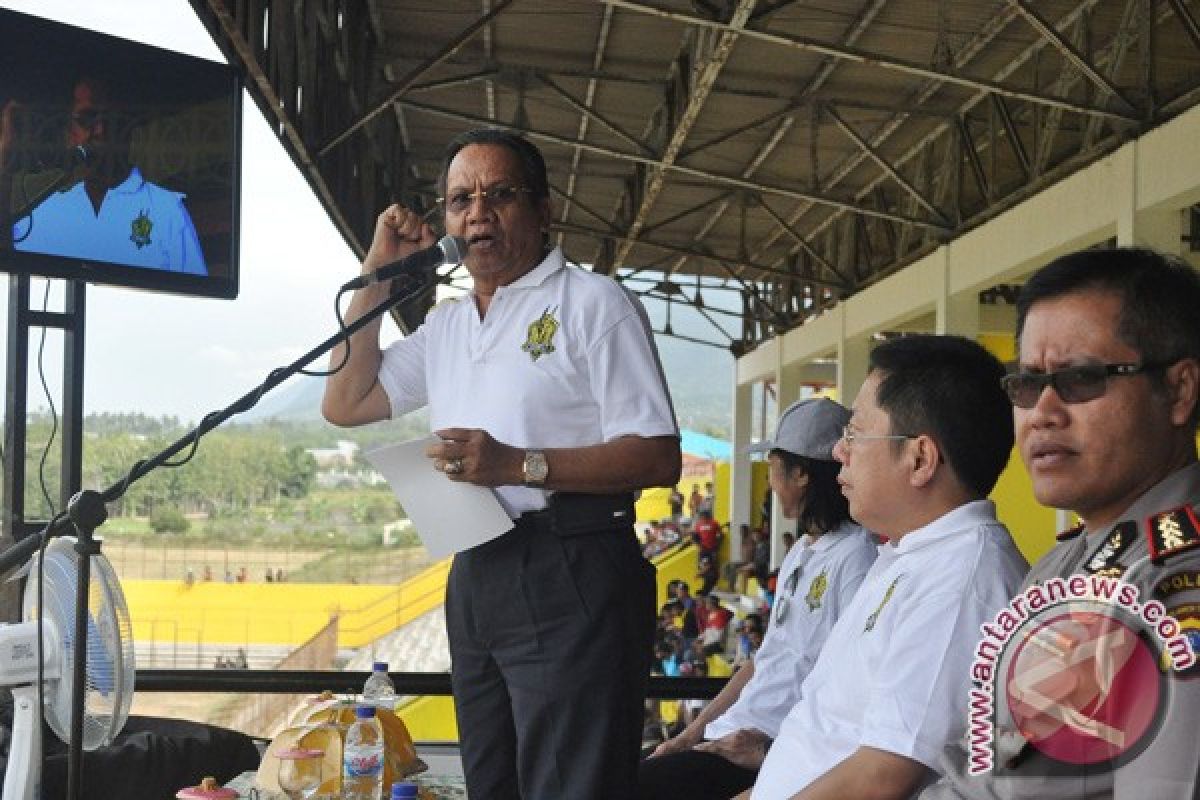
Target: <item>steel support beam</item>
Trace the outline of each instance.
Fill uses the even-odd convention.
[[[318,151],[318,157],[323,157],[406,94],[422,75],[448,59],[481,30],[489,24],[493,18],[505,10],[515,0],[499,0],[496,6],[465,29],[431,58],[423,62],[399,80],[397,86],[389,97],[368,111],[341,133],[336,136]]]
[[[873,147],[849,125],[833,107],[826,107],[825,111],[843,132],[849,138],[922,207],[947,227],[951,227],[951,222],[942,211],[938,208],[920,192],[893,166]]]
[[[882,212],[876,209],[813,193],[760,183],[732,176],[723,175],[678,164],[668,164],[658,159],[614,150],[584,142],[569,139],[551,133],[530,129],[521,129],[509,124],[487,120],[480,117],[451,109],[442,108],[401,98],[397,103],[410,109],[480,125],[493,125],[524,133],[529,136],[569,148],[575,147],[614,159],[639,163],[652,167],[658,167],[709,182],[829,206],[858,214],[887,218],[906,224],[941,230],[945,227],[938,222],[887,212]]]
[[[670,168],[675,164],[712,90],[718,76],[729,58],[738,39],[738,33],[746,24],[758,0],[738,0],[729,23],[722,25],[720,37],[705,62],[695,71],[697,75],[685,105],[676,122],[660,158],[644,181],[639,205],[629,225],[628,234],[630,238],[620,244],[615,254],[614,265],[623,263],[663,188]]]
[[[818,53],[842,59],[980,90],[997,93],[1026,101],[1088,115],[1095,115],[1130,121],[1137,119],[1118,112],[1075,102],[1067,98],[1056,97],[997,82],[969,77],[883,54],[850,47],[834,45],[799,36],[734,27],[728,24],[628,0],[599,0],[620,8],[667,19],[693,26],[738,33],[748,38],[789,48]]]
[[[1137,109],[1128,99],[1123,96],[1119,89],[1092,64],[1084,56],[1072,43],[1067,40],[1025,0],[1009,0],[1010,3],[1035,30],[1055,47],[1063,57],[1104,93],[1113,95],[1124,108],[1126,114],[1136,117]]]

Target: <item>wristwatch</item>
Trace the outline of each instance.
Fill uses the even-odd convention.
[[[523,466],[523,481],[526,486],[540,488],[544,486],[548,475],[548,464],[545,453],[540,450],[529,449],[525,451]]]

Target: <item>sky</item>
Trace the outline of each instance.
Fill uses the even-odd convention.
[[[259,384],[273,368],[287,364],[337,331],[332,304],[338,287],[359,272],[357,261],[252,101],[243,98],[240,294],[236,300],[202,299],[91,285],[87,287],[85,412],[139,411],[153,416],[172,415],[194,423],[211,410],[222,408]],[[225,60],[186,0],[0,0],[0,6],[216,61]],[[659,337],[659,347],[685,348],[687,363],[722,387],[731,385],[732,361],[727,352]],[[60,407],[61,335],[52,331],[47,338],[45,365],[56,406]],[[47,407],[35,371],[30,371],[29,408]],[[646,306],[657,329],[666,320],[662,302],[647,301]],[[50,309],[61,310],[61,282],[52,280]],[[700,319],[700,327],[687,330],[693,335],[722,340]],[[46,281],[34,280],[32,296],[39,308]],[[384,342],[400,335],[390,319],[384,321]],[[677,307],[674,323],[677,330],[689,323]],[[0,318],[6,326],[6,303],[0,303]]]
[[[358,273],[357,261],[251,100],[243,103],[241,289],[237,300],[199,299],[99,286],[87,287],[85,402],[86,411],[138,411],[196,421],[207,411],[222,407],[254,387],[275,367],[290,362],[336,331],[332,302],[338,286]],[[186,0],[0,0],[1,6],[224,63],[222,55]],[[46,364],[58,378],[61,335],[47,337]],[[35,376],[31,374],[30,407],[46,406]],[[33,287],[34,304],[40,306],[45,281],[37,280]],[[55,309],[59,282],[55,282],[50,307]]]

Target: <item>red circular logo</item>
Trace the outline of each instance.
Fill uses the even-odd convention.
[[[1140,635],[1108,611],[1071,609],[1052,617],[1035,619],[1014,639],[1016,645],[1006,671],[1004,688],[1012,718],[1027,741],[1045,755],[1065,764],[1087,765],[1111,761],[1139,751],[1157,717],[1162,698],[1162,675],[1156,654]]]

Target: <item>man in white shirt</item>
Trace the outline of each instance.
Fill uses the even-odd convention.
[[[981,625],[1007,603],[1028,567],[987,499],[1012,449],[1011,406],[1000,385],[1004,367],[976,343],[959,337],[911,336],[881,344],[871,355],[871,370],[854,403],[852,417],[833,453],[843,466],[838,476],[854,519],[888,539],[849,607],[840,617],[768,753],[752,795],[758,800],[837,798],[907,798],[932,778],[944,744],[960,736],[966,725],[970,663]]]
[[[466,267],[474,282],[469,296],[437,305],[414,333],[381,351],[378,321],[355,335],[349,352],[336,348],[332,363],[347,362],[327,383],[322,412],[335,424],[356,425],[394,417],[427,405],[437,441],[426,450],[431,466],[453,480],[492,488],[514,525],[502,536],[455,555],[447,586],[446,617],[462,760],[469,796],[491,800],[602,800],[633,795],[654,634],[654,567],[643,559],[633,531],[633,490],[677,483],[681,469],[678,428],[641,304],[610,278],[568,264],[547,239],[552,216],[545,162],[535,146],[515,134],[485,128],[458,136],[448,147],[440,180],[446,231],[467,240]],[[379,215],[365,273],[434,244],[434,234],[418,213],[397,204]],[[346,318],[354,319],[388,296],[387,281],[357,291]]]
[[[812,398],[793,404],[781,415],[775,438],[754,448],[769,455],[769,480],[786,518],[795,520],[802,535],[799,546],[791,548],[780,568],[775,604],[763,645],[751,661],[737,671],[715,699],[679,735],[660,746],[653,757],[643,762],[639,771],[639,797],[648,800],[723,800],[751,786],[772,738],[778,734],[780,724],[797,699],[802,685],[836,621],[848,606],[876,555],[875,538],[850,518],[847,503],[836,481],[838,466],[831,453],[851,415],[842,405],[825,398]]]

